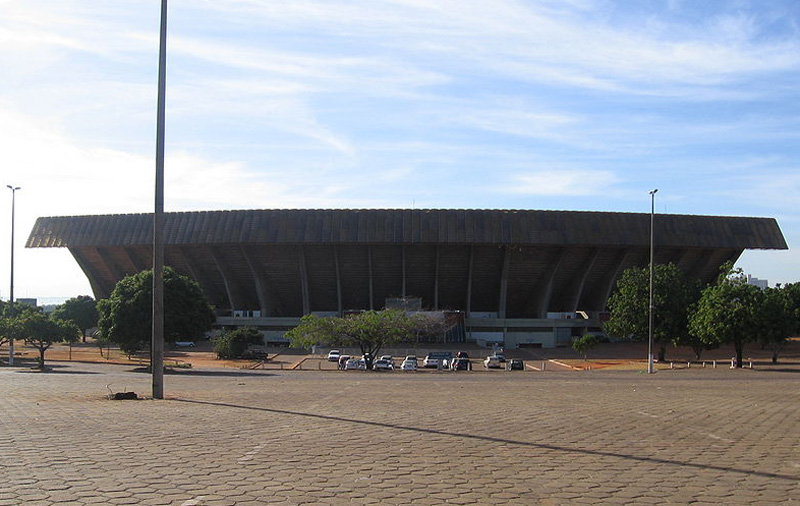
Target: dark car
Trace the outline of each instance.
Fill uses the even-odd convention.
[[[463,351],[459,351],[456,356],[457,358],[461,358],[468,359],[469,357],[467,352]]]
[[[471,370],[471,364],[468,358],[454,358],[451,366],[451,370],[455,371],[462,370]]]
[[[525,369],[524,362],[520,359],[510,359],[508,362],[507,368],[509,371],[518,370],[523,370]]]

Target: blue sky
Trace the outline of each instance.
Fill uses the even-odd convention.
[[[800,5],[798,1],[424,0],[318,1],[227,0],[170,0],[169,11],[166,186],[166,210],[280,208],[506,208],[650,212],[649,190],[657,187],[656,212],[663,213],[776,217],[791,247],[800,242]],[[23,187],[17,194],[15,297],[56,297],[91,293],[87,282],[67,250],[26,250],[22,246],[37,216],[151,212],[153,199],[159,0],[0,0],[0,161],[4,183]],[[774,283],[800,281],[800,255],[794,251],[746,252],[739,264],[749,273]],[[11,191],[6,191],[0,234],[6,246],[10,231]],[[8,272],[0,267],[0,298],[8,298]],[[0,248],[0,265],[9,265],[9,247]]]

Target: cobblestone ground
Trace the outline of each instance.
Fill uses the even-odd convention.
[[[54,363],[54,372],[36,373],[0,367],[0,505],[133,504],[157,505],[442,504],[800,504],[800,373],[721,369],[666,371],[650,376],[635,372],[459,373],[425,374],[287,371],[283,372],[192,371],[165,376],[167,400],[109,401],[108,390],[150,393],[150,377],[118,366]]]

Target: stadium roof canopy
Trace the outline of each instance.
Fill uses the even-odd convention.
[[[602,311],[615,282],[626,267],[647,265],[649,260],[650,214],[521,210],[243,210],[169,213],[165,216],[165,263],[199,281],[211,303],[223,310],[260,310],[264,316],[300,316],[307,313],[382,308],[389,297],[420,297],[425,308],[494,313],[500,318],[544,318],[547,312]],[[106,298],[122,277],[152,267],[152,214],[39,217],[27,242],[27,247],[67,247],[87,276],[97,298]],[[707,282],[715,278],[722,263],[736,260],[745,249],[788,249],[776,220],[769,218],[723,217],[656,214],[655,219],[655,263],[675,263],[690,275]]]

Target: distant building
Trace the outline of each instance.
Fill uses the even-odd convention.
[[[36,298],[15,298],[15,304],[26,304],[37,308],[38,302]]]
[[[332,315],[402,305],[425,311],[447,312],[463,322],[460,335],[451,338],[485,344],[504,343],[507,348],[567,345],[573,336],[599,330],[610,292],[625,268],[648,266],[650,249],[650,214],[519,210],[253,210],[167,213],[164,220],[165,264],[198,281],[217,313],[218,326],[250,325],[259,327],[270,341],[277,341],[306,314]],[[27,247],[67,247],[88,278],[96,299],[107,298],[120,278],[152,267],[152,214],[39,217],[27,242]],[[723,263],[737,260],[745,249],[788,249],[776,220],[765,218],[666,215],[655,216],[655,262],[676,264],[690,276],[708,283],[716,278]]]
[[[749,275],[747,275],[747,284],[753,285],[758,287],[762,289],[764,289],[768,288],[768,280],[764,280],[753,277]]]

